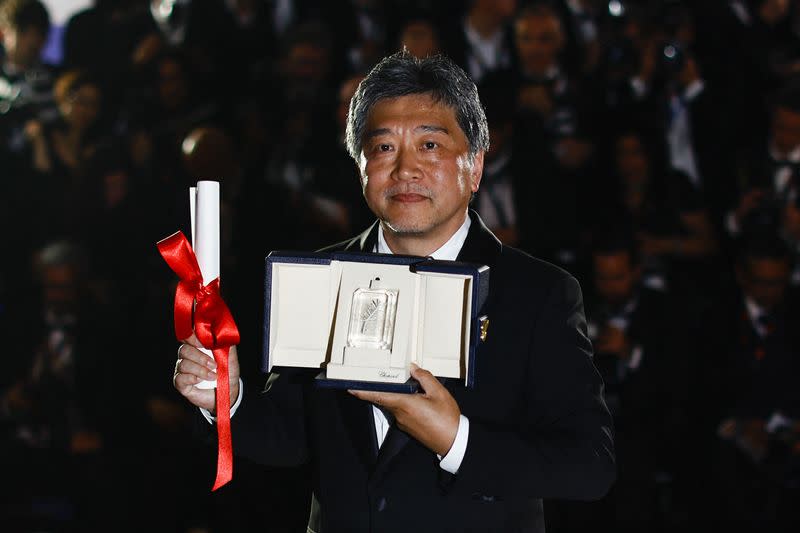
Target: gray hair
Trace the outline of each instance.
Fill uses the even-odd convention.
[[[362,142],[368,115],[374,105],[381,100],[411,95],[424,94],[430,95],[436,103],[441,102],[455,111],[456,119],[468,142],[470,162],[478,152],[489,148],[489,134],[487,121],[475,84],[462,69],[445,56],[437,55],[420,59],[404,50],[385,57],[374,67],[360,84],[350,103],[346,131],[346,143],[349,154],[358,164],[362,146]]]

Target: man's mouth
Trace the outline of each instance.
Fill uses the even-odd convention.
[[[395,194],[390,197],[392,201],[404,203],[414,203],[423,201],[428,199],[423,195],[415,193],[398,193],[400,194]]]

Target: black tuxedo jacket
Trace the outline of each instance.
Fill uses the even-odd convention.
[[[611,419],[602,397],[603,383],[592,362],[592,346],[587,337],[580,284],[566,272],[501,244],[472,211],[472,224],[458,260],[490,265],[490,288],[486,308],[490,321],[487,340],[477,349],[476,386],[468,390],[460,380],[444,380],[470,425],[467,449],[457,476],[440,469],[436,454],[393,426],[381,447],[377,448],[372,406],[342,391],[315,389],[308,372],[272,373],[262,393],[245,385],[242,403],[232,420],[235,453],[274,467],[311,463],[314,493],[309,529],[316,532],[391,532],[544,531],[542,498],[595,499],[604,496],[616,476]],[[373,251],[377,238],[377,223],[363,234],[329,249]]]

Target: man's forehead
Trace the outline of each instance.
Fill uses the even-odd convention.
[[[461,130],[457,119],[456,110],[443,101],[435,98],[428,93],[421,93],[380,99],[373,104],[367,116],[367,134],[372,129],[381,127],[381,123],[385,121],[408,120],[412,122],[411,126],[416,129],[425,129],[429,131],[439,130],[451,134],[457,134],[454,130]]]
[[[440,98],[431,93],[414,93],[412,94],[388,97],[381,98],[375,101],[370,110],[370,116],[377,108],[383,108],[399,106],[409,106],[422,109],[439,110],[451,113],[455,116],[455,109]]]

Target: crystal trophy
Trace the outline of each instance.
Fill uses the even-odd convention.
[[[370,281],[369,288],[359,288],[354,291],[353,296],[347,342],[347,347],[358,348],[366,348],[384,350],[391,350],[394,330],[398,293],[397,289],[388,289],[380,287],[380,278],[375,278]]]

